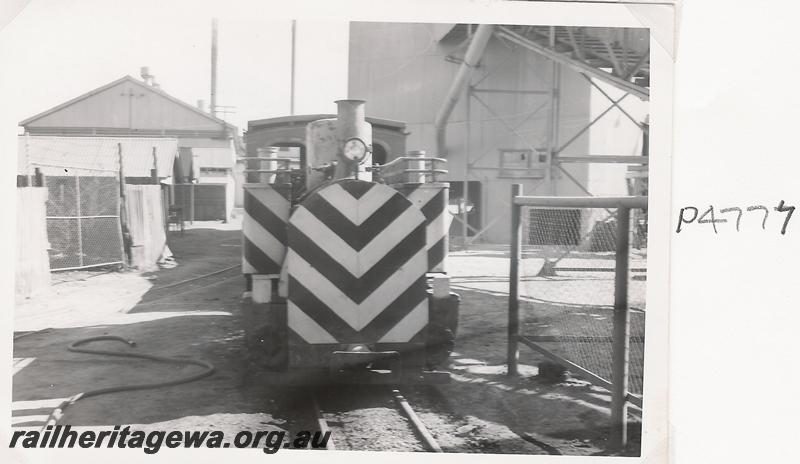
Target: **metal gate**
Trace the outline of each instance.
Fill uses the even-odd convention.
[[[50,243],[49,256],[51,270],[68,270],[123,263],[124,257],[123,243],[120,225],[120,203],[119,178],[107,172],[100,172],[76,175],[47,176],[46,183],[48,190],[47,211],[46,215],[48,239]]]
[[[174,189],[174,205],[182,209],[183,219],[190,221],[205,221],[226,220],[227,216],[226,208],[227,188],[226,184],[210,184],[206,183],[202,184],[188,183],[190,184],[175,184]]]

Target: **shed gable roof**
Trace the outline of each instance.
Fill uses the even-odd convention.
[[[235,133],[235,127],[176,98],[159,89],[148,85],[128,75],[24,120],[18,124],[25,127],[65,127],[193,130],[202,131],[223,131],[228,129]]]

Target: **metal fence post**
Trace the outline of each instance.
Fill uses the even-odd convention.
[[[519,325],[519,264],[521,256],[521,226],[520,213],[521,207],[513,202],[516,197],[522,195],[522,184],[513,184],[511,194],[511,233],[510,256],[509,291],[508,336],[508,350],[507,352],[508,376],[515,376],[518,372],[518,356],[519,352],[518,347]]]
[[[190,185],[190,223],[193,224],[195,219],[195,185],[194,180]]]
[[[154,146],[152,149],[153,168],[150,170],[151,174],[151,183],[155,185],[159,184],[158,172],[157,153],[157,148]]]
[[[125,259],[124,262],[129,265],[132,264],[131,247],[131,239],[128,225],[126,193],[122,143],[120,141],[117,145],[118,153],[118,157],[119,195],[119,211],[120,227],[122,239],[123,249]]]
[[[44,187],[45,185],[44,176],[40,168],[36,167],[35,169],[34,167],[34,175],[33,184],[31,185],[38,187]]]
[[[76,196],[76,215],[78,238],[79,266],[84,267],[83,239],[81,217],[81,201],[80,180],[80,176],[76,174],[75,178]]]
[[[627,444],[627,407],[626,396],[628,391],[630,328],[630,318],[628,304],[629,233],[630,225],[630,208],[624,207],[619,207],[617,213],[616,248],[615,283],[612,360],[612,392],[611,419],[612,445],[623,449]]]

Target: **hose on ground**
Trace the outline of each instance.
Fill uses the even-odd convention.
[[[203,371],[184,377],[167,381],[129,385],[122,385],[85,391],[74,395],[61,403],[50,415],[44,426],[54,426],[63,416],[65,409],[81,399],[112,393],[167,387],[195,381],[210,375],[215,371],[215,367],[210,363],[200,360],[178,358],[148,354],[105,350],[95,350],[78,347],[86,344],[99,341],[116,341],[124,343],[132,347],[136,346],[135,342],[116,335],[105,335],[81,339],[70,344],[67,349],[71,352],[143,359],[174,364],[192,364],[202,367]]]

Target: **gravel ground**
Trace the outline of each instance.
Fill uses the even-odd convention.
[[[350,450],[391,451],[424,451],[423,445],[416,437],[413,430],[407,420],[400,412],[387,386],[373,386],[332,388],[317,393],[320,410],[332,432],[337,449]]]
[[[240,233],[236,225],[197,224],[183,235],[170,235],[170,246],[180,265],[148,274],[125,272],[63,274],[49,295],[19,303],[15,311],[15,335],[27,335],[15,340],[12,424],[38,426],[61,399],[87,389],[179,377],[198,368],[166,365],[140,360],[117,359],[66,352],[66,345],[81,338],[105,334],[119,335],[136,340],[142,352],[207,360],[217,367],[215,375],[195,382],[174,387],[106,395],[83,400],[68,408],[62,423],[90,427],[130,424],[139,429],[220,429],[232,434],[241,430],[304,430],[313,424],[306,390],[270,389],[255,383],[244,360],[240,299],[244,283],[237,268],[186,284],[180,282],[240,263]],[[527,348],[520,351],[520,378],[510,379],[505,375],[508,258],[502,249],[486,247],[452,254],[450,264],[454,290],[462,295],[461,315],[455,353],[451,359],[452,380],[448,385],[406,388],[402,391],[446,452],[589,455],[607,453],[609,393],[573,377],[552,385],[537,377],[540,357]],[[351,449],[419,451],[420,444],[393,403],[391,395],[334,394],[321,404],[342,436],[332,438]],[[552,281],[531,280],[525,291],[532,304],[524,306],[523,317],[531,330],[566,319],[561,308],[586,305],[586,296],[608,291],[608,282],[601,279]],[[589,320],[594,328],[609,302],[605,296],[593,300],[593,310],[573,310],[569,317]],[[631,425],[632,444],[626,454],[638,454],[638,421]],[[92,348],[128,349],[105,341]],[[550,306],[534,304],[536,299],[551,301]]]

